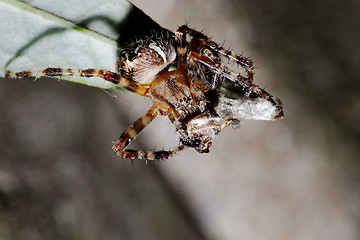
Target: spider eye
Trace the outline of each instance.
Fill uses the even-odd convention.
[[[186,106],[188,102],[186,97],[184,97],[181,99],[180,100],[182,106]]]

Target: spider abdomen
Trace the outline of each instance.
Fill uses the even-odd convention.
[[[173,41],[170,37],[169,39],[163,39],[160,41],[155,41],[151,39],[144,40],[136,42],[130,45],[122,51],[120,53],[116,63],[116,72],[122,76],[130,78],[133,80],[145,85],[150,85],[154,79],[156,75],[175,61],[176,57],[176,50]]]

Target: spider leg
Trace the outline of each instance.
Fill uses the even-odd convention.
[[[144,87],[139,83],[130,79],[125,78],[116,73],[112,72],[108,70],[100,69],[87,69],[83,70],[79,69],[73,69],[51,68],[45,68],[47,69],[36,71],[32,71],[16,72],[14,73],[10,72],[6,73],[6,77],[14,78],[17,77],[33,76],[34,77],[47,76],[52,77],[57,76],[69,76],[89,78],[90,77],[99,77],[107,81],[109,81],[123,88],[140,95],[144,96],[147,92],[148,88]]]
[[[240,126],[240,120],[232,118],[230,119],[224,120],[226,121],[221,124],[221,129],[225,129],[224,128],[231,125],[234,128],[239,128]]]
[[[199,63],[205,66],[211,70],[214,74],[221,76],[223,76],[232,81],[240,85],[244,88],[248,88],[250,87],[252,83],[253,75],[251,72],[248,77],[249,78],[246,78],[242,76],[238,73],[236,73],[223,66],[220,62],[213,61],[209,58],[208,57],[203,55],[196,52],[191,52],[189,55],[189,65],[191,66],[197,64],[195,63]]]
[[[255,93],[260,96],[264,99],[272,103],[278,110],[279,114],[274,118],[283,118],[283,113],[282,106],[268,93],[264,90],[253,84],[253,75],[250,71],[248,78],[246,78],[237,73],[230,70],[220,64],[221,63],[211,61],[210,59],[200,54],[192,51],[189,55],[189,63],[194,65],[194,62],[199,62],[211,69],[212,69],[215,74],[221,75],[235,82],[241,86],[246,90],[243,100],[244,102],[249,98],[251,93]]]
[[[179,27],[177,31],[175,32],[175,36],[177,45],[178,63],[178,69],[186,69],[187,63],[187,54],[188,48],[186,40],[187,31],[186,30],[187,26],[185,25],[180,27]]]
[[[202,33],[190,28],[186,24],[177,29],[175,34],[176,36],[178,56],[178,68],[185,69],[187,68],[187,60],[189,60],[190,67],[196,68],[194,58],[199,63],[205,65],[214,72],[215,76],[211,84],[211,88],[215,87],[219,75],[227,75],[227,78],[242,86],[243,88],[247,88],[253,82],[253,74],[252,70],[253,66],[251,60],[235,54],[234,52],[227,50],[219,46]],[[222,65],[221,60],[215,53],[211,53],[214,51],[221,54],[225,57],[234,61],[242,66],[246,69],[248,76],[247,78],[243,77],[239,74],[236,74]],[[188,35],[192,37],[189,47],[187,46],[186,37]],[[250,93],[246,92],[245,98],[249,97]],[[200,54],[199,50],[204,51],[205,54]]]
[[[196,58],[200,60],[198,62],[210,68],[215,74],[215,76],[211,84],[212,90],[216,86],[218,78],[218,73],[225,73],[219,75],[227,75],[229,79],[240,85],[244,88],[248,89],[245,94],[244,101],[248,99],[250,95],[250,90],[249,86],[251,86],[253,81],[253,64],[251,60],[247,58],[237,54],[232,51],[225,49],[221,46],[209,39],[207,36],[200,32],[190,28],[186,25],[182,25],[184,26],[179,27],[176,33],[178,45],[185,45],[186,41],[186,36],[187,34],[192,38],[188,48],[190,48],[183,51],[184,56],[182,61],[186,61],[186,52],[190,52],[189,57],[190,62],[193,55],[197,55]],[[220,54],[228,59],[233,61],[241,66],[245,68],[248,76],[247,78],[243,77],[239,74],[235,74],[222,65],[221,60],[216,54]],[[200,55],[200,51],[204,53]]]
[[[212,79],[211,89],[215,89],[217,85],[219,76],[218,74],[215,74],[213,80]]]
[[[248,58],[241,55],[239,55],[228,49],[222,48],[224,47],[218,46],[215,42],[208,40],[206,41],[204,41],[204,43],[207,47],[216,52],[220,54],[230,60],[232,60],[243,67],[248,71],[252,71],[254,67],[253,64],[252,60]]]
[[[177,30],[177,34],[182,35],[180,34],[184,35],[188,34],[194,39],[196,39],[196,43],[192,43],[193,46],[190,47],[190,49],[194,47],[199,48],[199,47],[204,48],[210,49],[235,62],[243,67],[248,71],[251,71],[253,68],[253,64],[251,59],[242,56],[237,54],[230,50],[224,48],[208,38],[208,37],[200,32],[190,28],[186,25],[183,25]]]
[[[166,151],[147,151],[126,149],[127,147],[144,128],[159,114],[157,110],[151,107],[147,113],[140,117],[121,135],[112,148],[118,155],[124,158],[133,159],[156,160],[166,159],[178,152],[186,148],[183,144],[174,149]]]

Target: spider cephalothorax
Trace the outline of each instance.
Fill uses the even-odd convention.
[[[116,73],[106,70],[96,69],[76,70],[72,69],[50,68],[40,71],[8,73],[7,77],[38,76],[58,76],[99,77],[112,82],[130,91],[151,99],[153,103],[147,113],[136,120],[119,138],[113,146],[113,150],[123,158],[152,160],[157,159],[164,159],[185,148],[190,147],[201,153],[208,152],[213,141],[224,127],[230,125],[237,126],[241,118],[246,116],[233,111],[235,105],[244,106],[251,105],[249,98],[253,95],[257,96],[257,101],[266,101],[271,105],[270,118],[275,119],[284,118],[281,104],[265,91],[253,84],[253,66],[251,60],[224,48],[212,41],[202,33],[183,25],[172,36],[159,35],[131,43],[121,52],[116,63]],[[173,124],[180,136],[180,146],[175,149],[166,151],[152,151],[132,150],[126,149],[131,142],[157,115],[167,116]],[[242,90],[241,100],[228,98],[222,93],[223,81],[231,81]],[[225,67],[222,58],[226,58],[242,67],[246,73],[246,77]],[[168,69],[178,63],[175,70]]]

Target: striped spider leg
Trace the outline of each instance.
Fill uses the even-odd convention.
[[[154,103],[150,108],[147,113],[137,119],[119,138],[113,146],[113,150],[120,156],[124,158],[133,159],[158,160],[162,159],[166,159],[185,148],[185,146],[181,145],[174,149],[166,151],[147,151],[126,149],[127,147],[144,128],[153,120],[154,120],[157,115],[166,115],[165,109],[162,107],[167,107],[160,104]]]
[[[94,77],[99,77],[107,81],[109,81],[123,88],[140,95],[145,96],[148,89],[137,82],[130,79],[125,78],[116,73],[112,72],[108,70],[100,69],[84,69],[86,70],[78,69],[74,69],[52,68],[45,68],[47,69],[33,71],[13,72],[7,72],[5,77],[12,78],[17,78],[29,76],[36,77],[46,76],[51,77],[71,76],[72,77],[83,77],[87,78]]]
[[[252,60],[237,54],[232,51],[225,49],[209,39],[208,37],[200,32],[190,28],[186,24],[177,29],[176,35],[180,40],[178,41],[185,42],[188,34],[191,39],[187,50],[182,50],[187,52],[188,59],[183,61],[187,61],[190,68],[199,69],[199,64],[213,72],[213,76],[210,80],[211,87],[212,89],[216,88],[219,77],[222,77],[230,80],[241,86],[246,90],[243,98],[243,102],[249,99],[251,92],[255,93],[273,104],[278,110],[278,114],[275,119],[283,119],[283,112],[281,104],[268,93],[264,90],[253,84],[253,65]],[[241,76],[240,74],[233,71],[224,66],[220,57],[219,54],[228,59],[238,64],[244,68],[247,74],[247,77]]]

